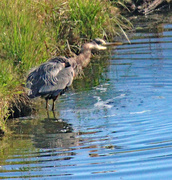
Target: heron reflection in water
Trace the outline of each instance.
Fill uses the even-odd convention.
[[[119,45],[119,43],[118,42],[114,43],[107,43],[103,40],[98,38],[91,42],[87,43],[84,44],[81,49],[81,53],[77,56],[70,58],[63,57],[61,56],[53,58],[46,62],[40,65],[39,67],[32,69],[27,78],[26,83],[26,87],[30,89],[29,94],[28,94],[30,98],[40,97],[45,98],[46,102],[46,108],[48,111],[48,100],[52,99],[53,100],[52,111],[54,111],[55,105],[55,100],[66,91],[67,88],[72,84],[74,77],[78,76],[79,73],[83,71],[81,70],[88,65],[90,61],[91,55],[91,51],[94,50],[105,50],[108,46],[112,46]]]

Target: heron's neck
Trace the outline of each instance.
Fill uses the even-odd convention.
[[[78,55],[76,60],[77,64],[80,64],[83,68],[87,66],[89,64],[91,56],[91,50],[85,50],[83,51]]]
[[[76,77],[77,76],[79,75],[77,74],[82,74],[82,69],[88,65],[90,61],[91,55],[91,50],[83,50],[85,51],[81,51],[81,53],[79,55],[72,58],[70,58],[68,59],[71,65],[74,69]]]

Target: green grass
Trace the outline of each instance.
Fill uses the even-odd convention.
[[[70,15],[70,19],[68,19],[72,22],[73,26],[72,28],[74,32],[78,33],[79,31],[79,36],[82,37],[95,38],[94,36],[97,34],[101,34],[102,36],[103,30],[103,24],[105,23],[107,14],[104,10],[102,1],[92,0],[88,0],[84,1],[80,0],[76,1],[77,0],[70,0],[69,3],[70,12],[69,10]]]
[[[108,40],[118,34],[125,34],[123,30],[130,26],[129,22],[123,17],[120,14],[116,7],[112,5],[110,1],[102,0],[88,0],[84,1],[80,0],[25,0],[27,1],[19,0],[0,0],[0,59],[0,119],[1,123],[0,126],[2,127],[4,116],[8,117],[8,113],[9,101],[13,100],[15,94],[19,94],[24,91],[19,88],[25,81],[26,75],[30,68],[38,65],[53,56],[62,55],[70,55],[70,49],[68,45],[69,43],[73,51],[73,47],[79,46],[85,41],[98,37],[102,38],[107,36]]]

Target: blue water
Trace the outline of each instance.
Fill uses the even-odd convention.
[[[76,180],[83,179],[93,179],[104,180],[117,179],[122,180],[172,179],[172,75],[172,25],[167,22],[157,24],[150,28],[145,21],[143,29],[139,29],[130,34],[131,44],[125,43],[117,48],[111,50],[111,55],[106,59],[107,63],[102,64],[101,73],[95,77],[90,78],[86,86],[79,88],[78,82],[74,82],[74,87],[57,101],[56,108],[57,119],[51,118],[48,119],[44,109],[44,104],[39,108],[43,110],[31,117],[15,120],[9,125],[15,133],[10,137],[4,137],[0,142],[1,147],[0,156],[0,178],[15,179],[72,179]],[[100,71],[98,64],[101,60],[94,59],[92,65],[88,67],[88,72]],[[86,80],[80,79],[80,85]]]

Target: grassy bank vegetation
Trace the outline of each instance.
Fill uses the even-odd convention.
[[[125,29],[129,26],[129,22],[125,18],[121,16],[115,5],[117,0],[113,5],[111,1],[103,0],[65,0],[17,0],[1,0],[0,3],[0,79],[0,125],[1,129],[5,130],[5,123],[4,119],[8,118],[9,109],[11,102],[19,101],[20,98],[24,91],[22,84],[24,85],[26,74],[30,68],[38,65],[53,56],[60,55],[70,55],[70,50],[76,52],[78,47],[85,41],[97,37],[107,37],[111,39],[114,35],[123,33],[123,29]]]

